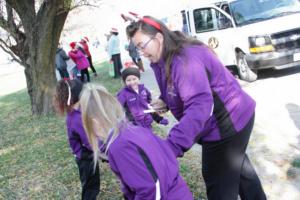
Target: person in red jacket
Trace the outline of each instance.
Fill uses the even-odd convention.
[[[92,58],[91,53],[90,53],[88,44],[89,40],[87,37],[83,37],[79,43],[81,44],[87,56],[88,62],[89,60],[90,67],[92,70],[94,74],[94,76],[97,76],[97,73],[94,67],[92,62]]]

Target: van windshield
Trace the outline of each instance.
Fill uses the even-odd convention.
[[[300,0],[237,0],[230,3],[230,9],[237,26],[241,26],[261,21],[267,20],[273,18],[291,14],[294,13],[300,12]]]

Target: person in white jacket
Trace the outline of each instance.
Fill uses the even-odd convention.
[[[111,32],[111,36],[108,42],[108,54],[110,58],[110,62],[113,63],[114,67],[114,78],[117,78],[121,76],[121,69],[123,68],[121,60],[120,45],[120,43],[118,35],[118,31],[116,28],[112,28],[110,32]]]

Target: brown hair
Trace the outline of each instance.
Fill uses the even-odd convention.
[[[190,37],[188,37],[179,31],[172,31],[167,28],[161,21],[150,16],[145,16],[137,22],[133,22],[127,26],[126,31],[129,38],[133,38],[137,31],[141,31],[143,33],[151,36],[155,36],[158,32],[162,34],[164,38],[163,43],[163,48],[162,57],[166,63],[166,75],[169,84],[171,81],[171,67],[172,61],[175,55],[179,55],[182,49],[187,45],[202,45],[204,44],[200,41]]]
[[[73,79],[75,80],[59,80],[56,86],[56,89],[54,97],[53,102],[56,112],[57,112],[62,115],[66,112],[70,112],[72,109],[73,105],[77,103],[79,100],[80,93],[82,89],[83,85],[82,82],[77,79]]]

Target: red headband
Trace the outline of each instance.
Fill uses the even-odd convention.
[[[153,20],[149,18],[145,17],[143,17],[142,20],[144,22],[147,24],[152,26],[161,31],[161,27],[160,24]]]

